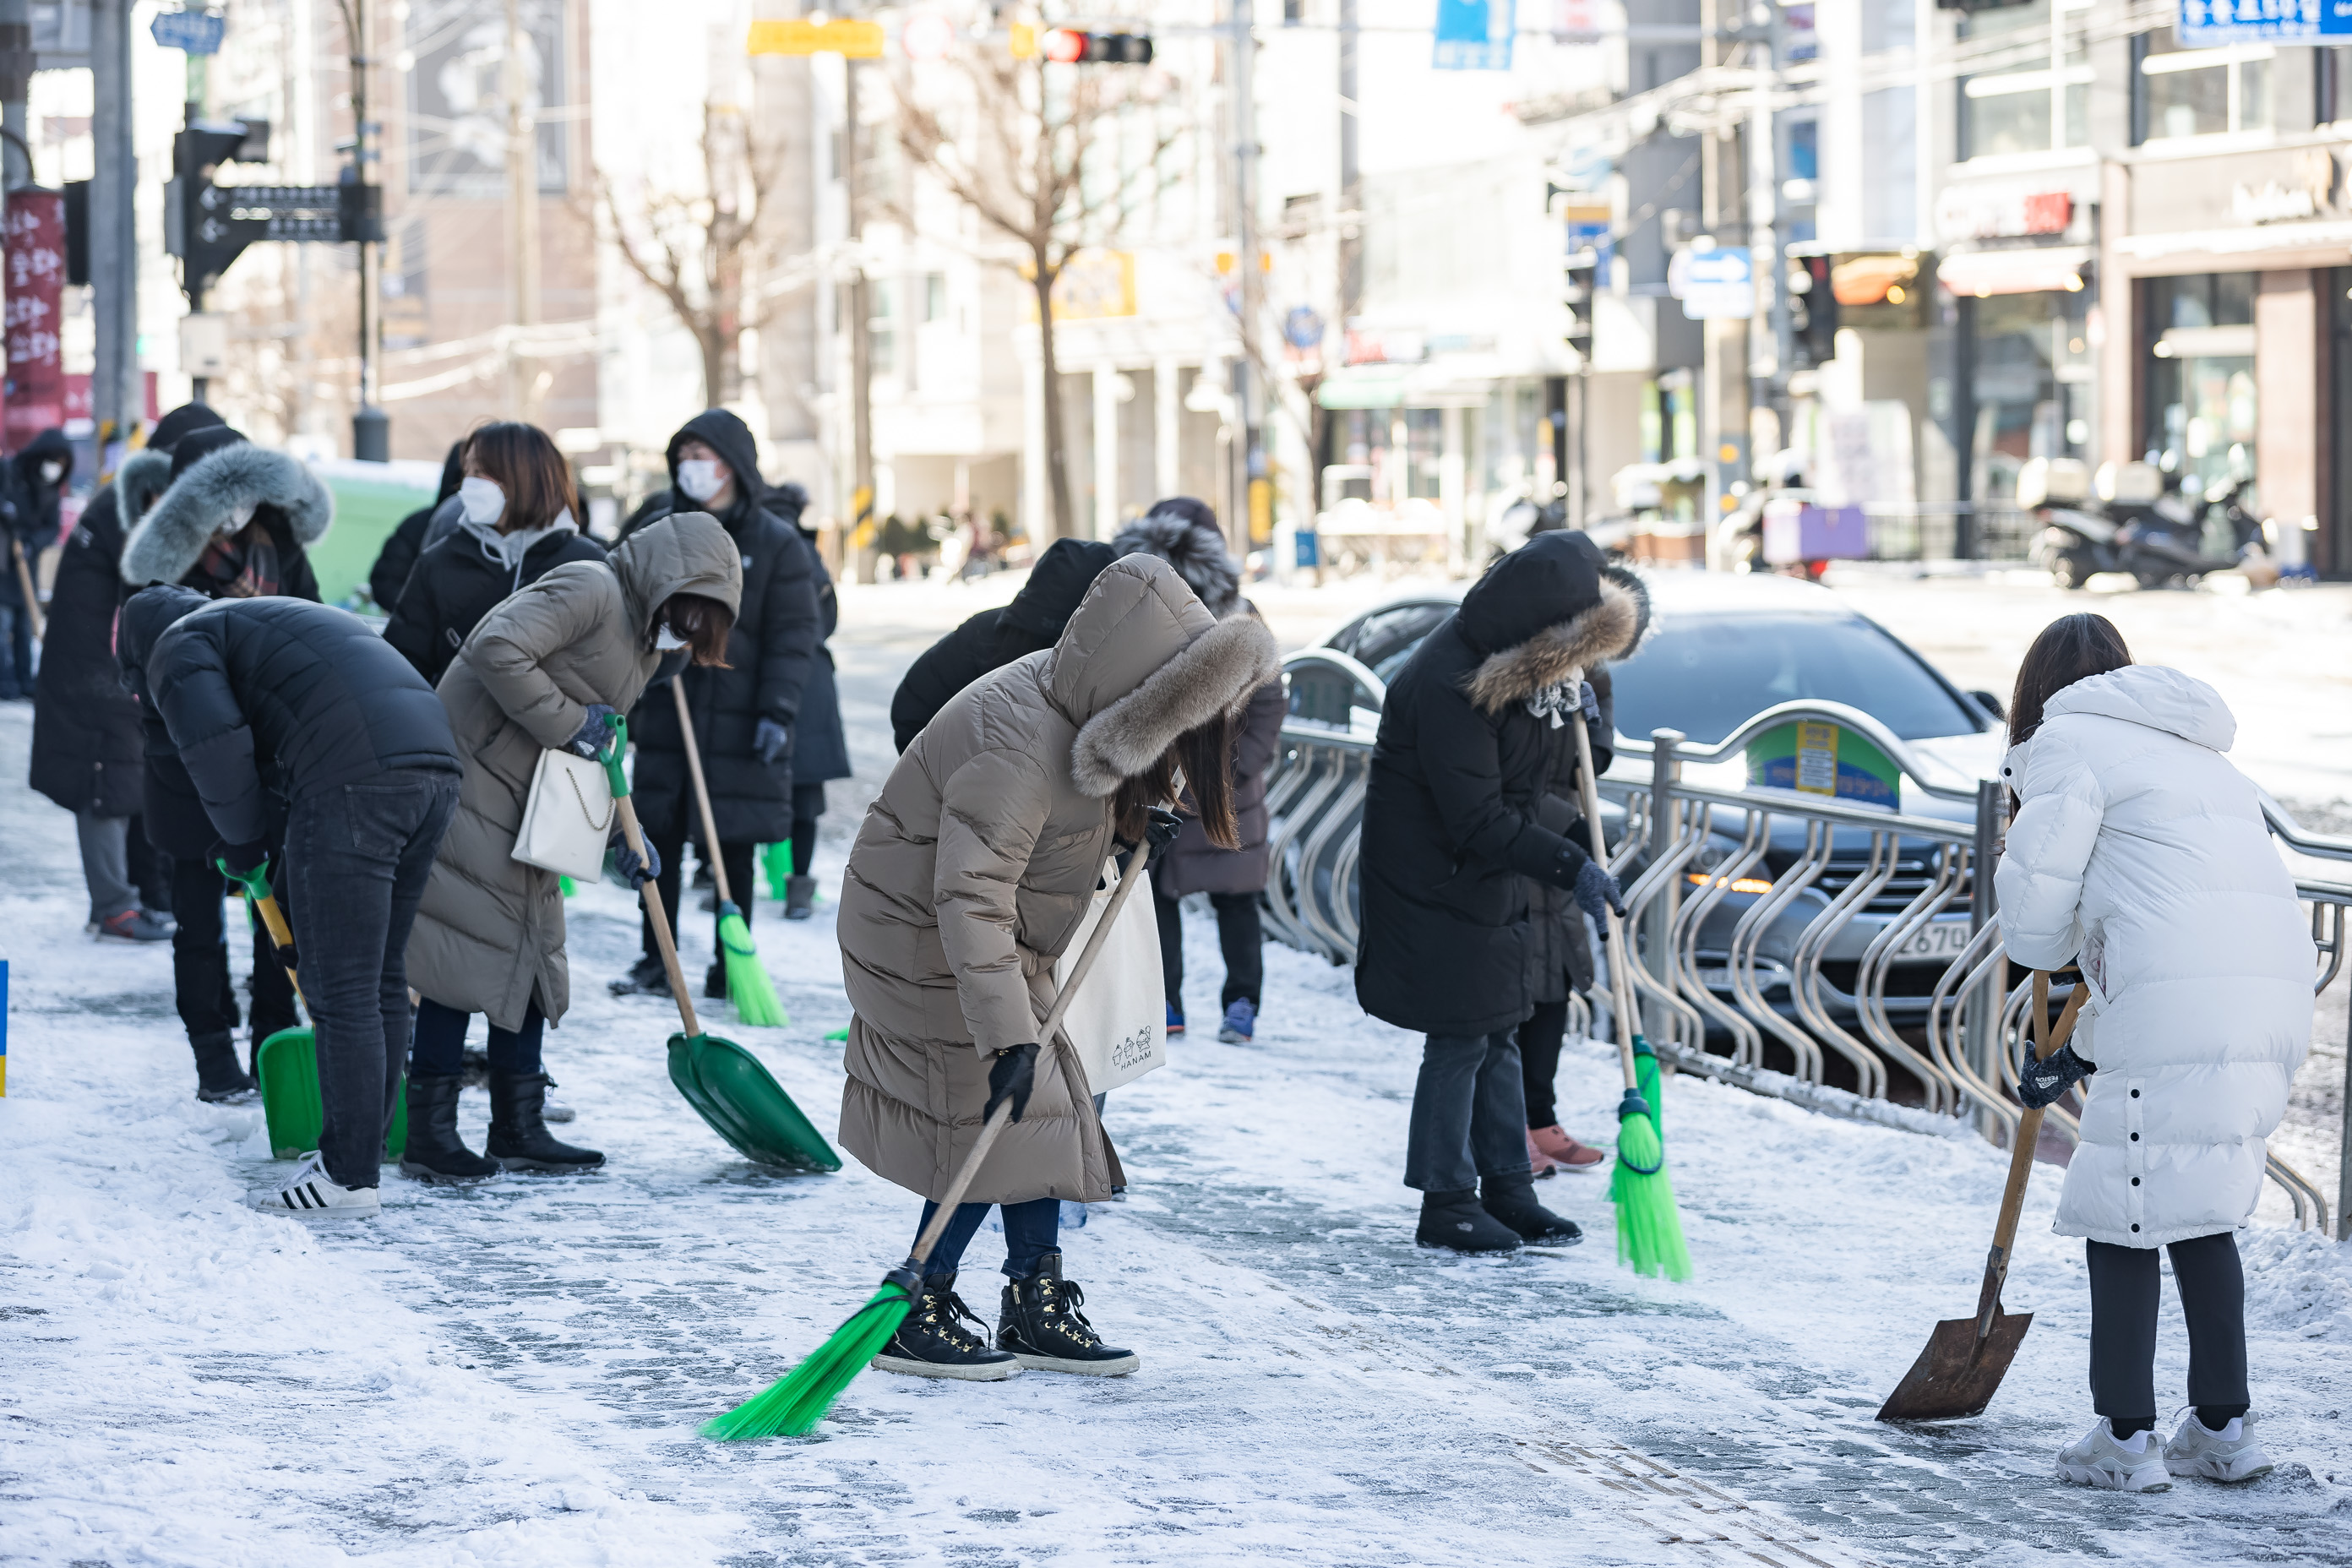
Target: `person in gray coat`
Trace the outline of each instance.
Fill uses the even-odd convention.
[[[1153,865],[1151,872],[1160,941],[1169,1036],[1184,1033],[1181,898],[1193,892],[1206,893],[1216,918],[1226,973],[1220,999],[1220,1040],[1238,1044],[1252,1040],[1263,994],[1263,934],[1258,904],[1270,865],[1270,819],[1266,805],[1267,772],[1278,752],[1288,698],[1279,677],[1255,690],[1236,727],[1233,778],[1240,847],[1227,849],[1213,843],[1197,817],[1189,815],[1175,842]],[[1143,552],[1170,562],[1213,616],[1256,616],[1256,611],[1239,594],[1241,566],[1229,556],[1213,510],[1194,498],[1178,497],[1157,501],[1148,514],[1127,526],[1112,542],[1114,557]]]

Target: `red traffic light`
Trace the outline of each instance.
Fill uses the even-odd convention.
[[[1059,63],[1076,63],[1087,58],[1090,37],[1086,32],[1071,29],[1052,29],[1045,36],[1042,51],[1047,59]]]
[[[1065,28],[1050,31],[1045,37],[1043,53],[1047,59],[1060,63],[1150,64],[1154,57],[1153,40],[1149,35],[1121,32],[1092,33],[1078,29]]]

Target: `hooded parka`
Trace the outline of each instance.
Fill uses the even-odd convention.
[[[976,613],[924,652],[909,667],[892,698],[891,719],[895,746],[902,753],[949,700],[982,676],[1021,657],[1052,647],[1096,578],[1118,556],[1109,544],[1066,538],[1052,543],[1035,563],[1029,578],[1009,605]]]
[[[1124,778],[1147,771],[1181,733],[1239,704],[1279,667],[1272,635],[1251,618],[1215,622],[1166,563],[1139,555],[1104,571],[1052,650],[1018,659],[960,692],[901,755],[865,820],[846,869],[837,922],[846,990],[853,1007],[840,1136],[843,1146],[883,1177],[937,1201],[980,1131],[991,1056],[1037,1037],[1054,993],[1050,972],[1071,941],[1113,849],[1112,799]],[[1034,1091],[1022,1120],[1004,1130],[965,1200],[1013,1204],[1046,1196],[1089,1202],[1108,1197],[1110,1161],[1082,1069],[1064,1036],[1041,1050]]]
[[[1530,1014],[1549,935],[1535,931],[1529,878],[1567,888],[1589,856],[1546,800],[1570,783],[1578,674],[1632,652],[1647,629],[1647,595],[1633,574],[1606,567],[1600,551],[1582,532],[1546,532],[1496,561],[1465,595],[1461,608],[1426,637],[1389,688],[1377,737],[1364,810],[1360,936],[1356,974],[1359,1000],[1372,1016],[1419,1033],[1482,1036],[1514,1027]]]
[[[178,583],[213,597],[250,596],[250,587],[213,546],[250,562],[256,545],[267,542],[274,554],[275,593],[318,602],[320,593],[306,551],[327,534],[335,515],[332,495],[304,464],[285,454],[261,447],[226,429],[207,428],[184,436],[173,454],[173,479],[163,495],[131,531],[122,552],[121,576],[131,590],[159,583]]]
[[[794,790],[853,776],[829,638],[838,626],[839,605],[836,589],[819,551],[817,532],[802,522],[808,505],[807,491],[798,484],[787,482],[771,489],[768,508],[794,526],[808,549],[820,618],[819,639],[805,686],[792,749]]]
[[[707,514],[688,512],[646,525],[616,546],[607,560],[561,564],[495,608],[475,627],[438,686],[464,766],[458,807],[434,868],[406,953],[410,983],[424,995],[458,1011],[484,1013],[496,1027],[520,1031],[534,994],[551,1024],[569,1010],[562,900],[557,876],[512,858],[528,793],[542,751],[563,747],[585,722],[590,702],[625,710],[638,697],[662,660],[654,647],[658,609],[675,594],[693,593],[734,607],[741,591],[740,562],[723,529]]]
[[[758,722],[769,719],[796,732],[804,688],[809,681],[822,634],[814,554],[793,523],[772,510],[757,464],[757,445],[740,417],[714,408],[693,417],[674,436],[667,450],[672,489],[656,497],[631,520],[625,539],[653,520],[695,504],[677,484],[680,446],[690,437],[718,451],[733,475],[735,496],[719,521],[736,547],[743,586],[723,668],[692,668],[683,677],[721,843],[780,842],[791,837],[793,749],[771,763],[761,760],[754,746]],[[683,821],[697,842],[703,834],[696,813],[674,699],[666,689],[651,694],[629,718],[636,746],[635,805],[650,833]]]
[[[2053,1227],[2057,1233],[2140,1249],[2235,1229],[2253,1210],[2265,1173],[2267,1138],[2282,1117],[2292,1079],[2308,1051],[2316,956],[2294,885],[2268,834],[2256,789],[2225,760],[2236,721],[2210,686],[2163,666],[2129,666],[2072,683],[2049,699],[2039,730],[2003,758],[2003,781],[2021,800],[1995,876],[2002,932],[2011,962],[2046,970],[2078,961],[2091,992],[2069,1044],[2098,1070],[2083,1085],[2088,1097]]]
[[[423,551],[408,574],[402,594],[383,635],[429,683],[437,684],[468,634],[494,606],[556,566],[570,562],[603,561],[604,547],[582,534],[567,510],[541,528],[501,534],[495,526],[464,523],[448,537]]]

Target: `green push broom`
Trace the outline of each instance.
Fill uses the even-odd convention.
[[[680,678],[671,681],[703,830],[703,843],[709,860],[719,899],[719,938],[729,997],[735,1005],[740,1022],[752,1026],[782,1026],[790,1021],[757,954],[741,909],[732,900],[690,711]]]
[[[854,1378],[889,1342],[920,1294],[923,1267],[1010,1116],[1009,1100],[992,1113],[905,1262],[887,1274],[878,1290],[810,1356],[768,1389],[700,1427],[703,1436],[722,1440],[742,1440],[809,1432]],[[1095,928],[1046,1016],[1037,1038],[1049,1045],[1127,900],[1144,875],[1147,855],[1139,849],[1121,878],[1108,908]]]
[[[1686,1282],[1694,1274],[1666,1166],[1659,1109],[1661,1077],[1654,1050],[1633,1032],[1633,1000],[1628,966],[1633,959],[1621,917],[1612,910],[1606,918],[1612,1005],[1625,1088],[1620,1106],[1619,1155],[1612,1175],[1611,1199],[1616,1210],[1619,1260],[1643,1275]],[[1605,868],[1607,860],[1589,735],[1580,715],[1572,722],[1580,760],[1580,792],[1594,859]]]

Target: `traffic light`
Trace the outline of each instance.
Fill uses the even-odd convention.
[[[184,289],[196,301],[226,268],[258,234],[226,213],[212,178],[222,163],[264,160],[268,157],[268,122],[194,121],[173,137],[173,177],[166,186],[165,249],[183,260]]]
[[[1043,52],[1046,59],[1059,63],[1149,65],[1154,58],[1154,42],[1149,34],[1120,32],[1097,33],[1070,28],[1057,28],[1045,34]]]
[[[1565,339],[1580,355],[1589,357],[1592,349],[1594,296],[1607,285],[1606,272],[1612,251],[1612,209],[1606,201],[1570,194],[1567,201],[1553,205],[1565,223],[1562,300],[1570,316]]]
[[[1824,254],[1790,258],[1788,279],[1791,324],[1794,334],[1797,363],[1792,368],[1811,368],[1831,362],[1836,355],[1835,340],[1839,325],[1838,307],[1832,283],[1832,258]]]

